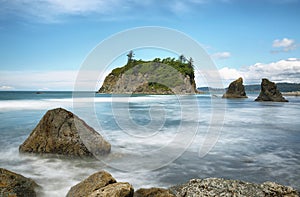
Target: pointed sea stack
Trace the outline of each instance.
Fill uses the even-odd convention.
[[[243,84],[243,80],[241,77],[231,83],[230,84],[227,91],[226,92],[223,96],[222,98],[249,98],[246,96],[245,89]]]
[[[287,100],[283,97],[281,93],[277,88],[276,84],[273,82],[272,82],[265,78],[263,78],[261,84],[261,91],[259,95],[255,100],[256,101],[265,101],[282,102],[288,102],[288,100]]]
[[[111,145],[106,141],[104,140],[102,136],[89,126],[82,120],[71,112],[61,108],[57,108],[48,111],[43,117],[27,139],[25,141],[19,148],[20,152],[34,153],[45,154],[49,153],[70,156],[79,156],[77,157],[105,155],[109,153],[111,149]]]

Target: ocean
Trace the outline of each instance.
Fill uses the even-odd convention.
[[[88,93],[56,92],[42,92],[38,94],[34,92],[0,92],[0,167],[19,173],[36,181],[42,188],[42,196],[65,196],[70,188],[93,173],[102,170],[108,171],[118,181],[130,182],[137,189],[143,187],[168,187],[185,182],[192,178],[199,178],[216,177],[260,183],[270,181],[300,189],[300,97],[285,97],[291,102],[285,103],[261,102],[253,102],[258,94],[249,94],[247,99],[222,99],[220,95],[197,95],[183,96],[161,95],[134,95],[129,97],[122,95],[112,95]],[[67,158],[52,156],[25,155],[19,153],[18,148],[24,141],[38,123],[47,110],[61,107],[73,112],[95,129],[112,145],[112,151],[110,155],[96,160]]]

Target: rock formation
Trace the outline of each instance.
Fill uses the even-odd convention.
[[[100,171],[90,176],[86,179],[71,188],[66,197],[85,197],[89,196],[114,197],[173,197],[202,196],[212,197],[217,196],[245,196],[268,197],[278,196],[287,197],[299,197],[299,193],[294,189],[290,187],[281,185],[271,182],[266,182],[259,184],[252,183],[236,180],[228,180],[220,178],[192,179],[188,182],[184,184],[171,187],[170,189],[156,188],[140,189],[135,192],[132,186],[126,182],[122,182],[118,183],[108,172]]]
[[[39,187],[34,181],[21,175],[2,168],[0,168],[0,196],[7,197],[11,196],[12,197],[34,197],[38,194],[36,194],[35,189]]]
[[[277,88],[276,84],[275,83],[268,80],[269,79],[263,78],[261,84],[261,91],[259,95],[255,100],[256,101],[266,101],[283,102],[287,102],[289,101],[285,99]]]
[[[247,98],[245,91],[245,89],[243,84],[243,80],[241,77],[231,83],[230,84],[226,92],[223,96],[222,98]]]
[[[161,188],[153,188],[145,189],[143,188],[138,190],[134,193],[134,197],[174,197],[176,196],[172,194],[170,190]]]
[[[267,197],[280,196],[285,197],[298,197],[299,195],[297,191],[290,187],[283,186],[272,182],[266,182],[261,184],[257,184],[251,183],[235,180],[227,180],[219,178],[209,178],[205,179],[191,179],[188,183],[170,188],[171,192],[172,190],[177,197],[196,196],[205,196],[209,197],[218,196],[244,196]]]
[[[100,93],[113,94],[192,94],[197,93],[196,86],[194,79],[194,72],[192,67],[188,64],[184,63],[180,63],[177,61],[168,59],[168,61],[163,60],[159,62],[152,61],[148,62],[142,61],[134,61],[129,63],[123,67],[114,69],[105,79],[101,87],[98,92]],[[176,68],[174,68],[176,64]]]
[[[48,153],[65,155],[70,156],[91,156],[108,154],[110,152],[111,146],[108,142],[104,140],[102,136],[89,126],[82,120],[75,115],[73,113],[61,108],[55,108],[57,109],[50,110],[46,113],[35,128],[30,135],[25,141],[19,148],[20,152],[37,153]]]
[[[76,185],[71,188],[67,195],[67,197],[92,197],[96,196],[107,197],[132,197],[134,192],[134,190],[132,186],[128,183],[124,182],[119,182],[117,183],[115,179],[108,173],[104,171],[100,171],[100,172],[95,173]]]

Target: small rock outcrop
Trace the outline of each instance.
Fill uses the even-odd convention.
[[[261,91],[259,95],[255,100],[256,101],[265,101],[282,102],[288,102],[288,100],[287,100],[283,97],[281,93],[277,88],[276,84],[275,83],[268,80],[269,79],[263,78],[261,84]]]
[[[125,182],[117,182],[109,173],[104,171],[100,171],[100,172],[95,173],[76,185],[72,187],[69,191],[67,195],[67,197],[92,197],[96,196],[107,197],[132,197],[134,193],[134,189],[133,188],[129,183]]]
[[[32,132],[22,145],[20,145],[19,150],[20,152],[37,153],[48,153],[64,155],[69,156],[80,156],[78,157],[101,155],[107,154],[111,151],[111,146],[108,142],[104,140],[102,136],[89,126],[82,120],[75,115],[73,113],[61,108],[55,108],[57,109],[50,110],[46,113]]]
[[[21,175],[2,168],[0,168],[0,196],[9,197],[9,196],[14,197],[33,197],[37,196],[35,189],[39,187],[34,181]]]
[[[284,186],[271,182],[266,182],[261,184],[257,184],[251,183],[235,180],[227,180],[219,178],[209,178],[205,179],[192,179],[187,183],[182,185],[171,187],[170,189],[177,197],[196,196],[205,196],[209,197],[218,196],[244,196],[267,197],[280,196],[285,197],[298,197],[299,195],[297,191],[290,187]]]
[[[223,96],[222,98],[247,98],[245,91],[245,89],[243,84],[243,80],[241,77],[231,83],[230,84],[226,92]]]
[[[176,196],[172,194],[171,191],[167,190],[168,189],[158,188],[152,188],[146,189],[142,188],[138,190],[134,193],[134,197],[174,197]]]

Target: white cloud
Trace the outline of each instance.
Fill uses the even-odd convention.
[[[231,53],[229,52],[217,52],[219,53],[215,53],[210,56],[214,59],[229,59],[227,58],[231,57]]]
[[[15,88],[15,90],[72,90],[73,85],[77,74],[77,72],[73,71],[0,71],[0,84],[9,84]]]
[[[295,40],[286,38],[282,38],[284,39],[277,39],[273,41],[272,47],[275,48],[280,48],[280,50],[271,51],[274,52],[286,52],[296,49],[296,44]]]
[[[203,4],[218,2],[225,3],[229,2],[231,0],[188,0],[184,3],[180,0],[161,1],[161,2],[150,0],[142,0],[144,1],[136,0],[29,0],[20,0],[2,1],[0,0],[0,17],[6,19],[6,17],[12,15],[27,19],[45,23],[51,23],[62,22],[70,16],[74,15],[79,16],[87,16],[91,14],[95,14],[95,20],[124,20],[124,18],[132,18],[136,16],[140,17],[148,15],[145,13],[152,14],[155,10],[155,14],[164,14],[169,11],[173,12],[176,15],[182,15],[182,12],[190,12],[198,9],[194,9]]]
[[[2,85],[1,87],[0,85],[0,90],[3,91],[8,90],[12,90],[15,88],[11,86]]]
[[[259,84],[262,78],[267,78],[275,82],[281,82],[300,83],[300,59],[294,58],[290,58],[286,60],[281,60],[276,62],[266,63],[257,63],[253,65],[245,67],[241,69],[230,68],[226,67],[222,68],[217,71],[210,71],[213,72],[218,72],[222,80],[225,87],[226,87],[234,80],[240,77],[244,77],[244,84]],[[197,82],[198,87],[202,86],[206,86],[208,84],[203,83],[204,80],[199,79]],[[211,82],[212,85],[214,80],[208,77]],[[216,87],[221,87],[219,86],[213,86]]]
[[[104,72],[91,70],[85,71],[80,71],[80,76],[78,71],[70,70],[63,70],[61,71],[0,71],[0,84],[9,84],[9,86],[2,86],[2,90],[6,87],[6,88],[11,87],[15,90],[33,90],[46,91],[74,90],[76,84],[76,90],[83,90],[94,91],[99,89],[105,77],[108,73],[108,71]]]

